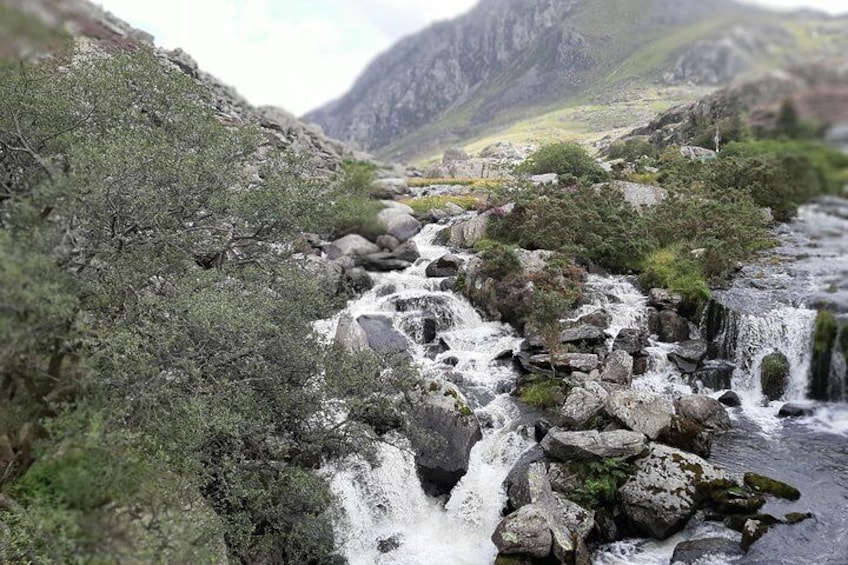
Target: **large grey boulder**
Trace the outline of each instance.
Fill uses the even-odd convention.
[[[604,413],[606,403],[609,393],[596,381],[587,380],[579,387],[575,387],[570,393],[560,410],[560,421],[563,428],[571,430],[582,430],[590,426],[592,422]]]
[[[376,315],[362,315],[357,318],[356,322],[363,330],[370,348],[379,354],[384,355],[388,355],[399,354],[408,355],[409,344],[404,335],[394,328],[392,321],[389,317]]]
[[[365,351],[369,349],[368,337],[362,327],[348,314],[343,314],[339,320],[334,338],[337,343],[352,351]]]
[[[532,464],[544,461],[545,451],[537,444],[523,454],[513,466],[503,483],[508,499],[508,508],[515,510],[532,502],[531,491],[538,492],[536,485],[541,480],[536,475],[540,469]],[[544,462],[540,470],[544,475]]]
[[[631,384],[633,373],[633,357],[625,351],[621,350],[614,350],[607,358],[604,364],[604,367],[601,373],[601,380],[607,382],[628,386]]]
[[[669,359],[673,361],[682,372],[687,373],[692,373],[697,369],[706,355],[708,347],[706,340],[688,340],[678,343],[669,354]]]
[[[562,462],[572,462],[595,461],[612,458],[621,459],[627,459],[638,456],[645,450],[647,443],[645,436],[641,433],[625,430],[618,430],[599,432],[595,430],[583,431],[568,431],[557,428],[552,428],[542,441],[541,445],[550,459]]]
[[[733,375],[736,368],[734,364],[724,361],[706,361],[702,367],[691,374],[690,380],[694,386],[708,388],[714,391],[731,389]]]
[[[365,269],[371,271],[384,272],[404,270],[412,266],[411,262],[400,258],[392,252],[379,252],[363,256],[358,259],[358,263]]]
[[[672,403],[658,394],[644,391],[624,390],[618,390],[611,393],[606,404],[607,413],[617,419],[630,429],[646,435],[652,439],[657,439],[661,431],[670,424],[674,411]]]
[[[675,402],[675,409],[677,414],[693,421],[710,430],[717,431],[730,429],[731,425],[731,421],[723,405],[717,400],[707,396],[699,395],[690,395],[679,398]]]
[[[448,233],[447,240],[447,244],[452,247],[461,248],[471,248],[479,241],[485,238],[487,224],[491,215],[491,211],[487,211],[467,220],[456,223],[446,229]]]
[[[660,341],[669,343],[685,341],[689,339],[690,334],[690,330],[688,321],[676,312],[671,310],[664,310],[651,317],[651,331],[657,335]]]
[[[613,345],[613,351],[620,350],[624,351],[632,355],[639,354],[644,348],[649,346],[648,336],[641,330],[636,328],[624,328],[616,335]]]
[[[387,207],[380,211],[378,218],[384,227],[387,234],[393,236],[401,242],[407,241],[419,232],[422,228],[422,223],[409,213],[404,210],[397,207]]]
[[[379,252],[380,248],[375,244],[358,234],[350,234],[334,241],[325,249],[328,259],[335,260],[345,256],[363,256]]]
[[[600,363],[598,355],[594,354],[580,353],[557,353],[552,356],[548,353],[543,353],[532,355],[522,352],[519,356],[519,360],[522,366],[527,370],[531,372],[542,373],[551,373],[551,362],[556,372],[564,374],[576,371],[584,372],[588,373],[597,368]]]
[[[549,556],[551,552],[553,539],[548,520],[548,513],[542,508],[533,504],[529,504],[522,507],[517,511],[503,519],[492,536],[492,541],[501,553],[507,555],[518,554],[538,558],[543,558]]]
[[[409,193],[409,187],[407,178],[384,178],[374,180],[370,186],[370,191],[371,196],[377,198],[390,199],[396,196],[404,195]]]
[[[448,384],[444,389],[423,393],[414,401],[409,413],[408,435],[414,451],[417,470],[425,490],[436,495],[448,494],[467,472],[472,447],[482,438],[481,428],[475,416],[468,409],[466,401],[459,390],[455,386]]]
[[[734,558],[740,557],[744,554],[738,541],[727,538],[702,538],[678,543],[675,547],[671,560],[671,565],[696,565],[710,563],[724,563]]]
[[[623,196],[626,202],[638,210],[655,206],[665,200],[668,196],[668,192],[661,187],[624,181],[613,181],[609,183],[610,187],[619,191]]]
[[[623,513],[634,526],[647,535],[660,539],[665,539],[683,527],[709,493],[714,490],[731,486],[741,486],[739,479],[695,455],[660,444],[652,444],[648,455],[636,461],[636,471],[618,491]]]
[[[452,254],[447,254],[430,263],[425,270],[426,277],[439,278],[456,276],[464,260]]]

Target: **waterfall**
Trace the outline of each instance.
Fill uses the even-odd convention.
[[[338,542],[351,565],[422,565],[441,562],[456,565],[478,565],[494,562],[497,551],[490,538],[500,520],[506,496],[501,485],[515,462],[532,445],[518,405],[509,397],[517,376],[510,363],[498,362],[499,356],[516,351],[521,340],[508,325],[483,320],[477,311],[461,296],[439,290],[440,279],[427,279],[424,272],[427,264],[450,251],[433,243],[442,226],[430,224],[414,240],[422,258],[404,272],[375,274],[375,288],[348,304],[347,308],[332,320],[316,323],[317,330],[331,337],[341,315],[359,316],[373,313],[391,317],[394,327],[407,336],[414,361],[423,377],[450,381],[460,388],[483,427],[483,438],[471,450],[468,472],[453,489],[448,500],[433,498],[425,494],[416,472],[415,456],[406,437],[389,434],[377,448],[375,465],[357,457],[329,469],[332,488],[345,512],[337,524]],[[438,338],[448,350],[435,352],[421,341],[421,319],[423,313],[435,318]]]

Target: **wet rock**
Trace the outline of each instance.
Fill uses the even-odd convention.
[[[620,421],[630,429],[644,434],[652,439],[656,439],[661,431],[671,424],[671,420],[674,410],[671,402],[659,395],[644,391],[621,390],[611,392],[606,405],[606,409],[609,414]]]
[[[605,309],[599,309],[584,315],[579,318],[577,322],[579,324],[595,326],[604,329],[608,328],[611,323],[612,319],[611,315]]]
[[[553,540],[546,512],[538,506],[529,503],[503,519],[497,527],[492,537],[492,541],[501,553],[507,555],[519,554],[539,558],[547,557],[551,553]]]
[[[601,344],[605,341],[606,337],[602,329],[597,326],[587,324],[563,330],[560,335],[560,341],[564,344],[571,344],[584,343],[588,345],[594,345]]]
[[[634,376],[643,375],[648,372],[649,364],[648,357],[639,355],[641,356],[634,357],[634,361],[633,372]]]
[[[805,417],[813,414],[812,408],[792,403],[784,403],[781,407],[777,415],[782,418],[786,418]]]
[[[676,312],[671,310],[665,310],[659,312],[656,316],[655,327],[651,329],[657,334],[659,341],[670,343],[685,341],[689,339],[690,333],[689,322],[683,317]]]
[[[360,265],[367,270],[371,271],[384,272],[404,270],[412,266],[411,262],[400,259],[392,253],[386,252],[380,252],[364,256],[359,259]]]
[[[395,250],[401,243],[398,239],[388,234],[384,234],[377,237],[376,241],[376,245],[382,249],[390,252]]]
[[[405,336],[395,329],[390,318],[386,316],[372,315],[364,315],[358,317],[356,321],[364,332],[369,347],[379,354],[384,355],[402,354],[408,355],[409,344]]]
[[[401,545],[400,539],[400,535],[396,534],[388,538],[378,540],[377,548],[379,552],[385,554],[398,549]]]
[[[344,256],[363,256],[379,252],[380,248],[376,245],[358,234],[350,234],[334,241],[325,250],[327,257],[332,260],[338,259]]]
[[[344,276],[344,283],[349,289],[356,293],[363,293],[373,288],[374,282],[370,275],[363,269],[359,268],[345,269]]]
[[[709,431],[699,424],[688,418],[674,415],[669,425],[661,431],[657,439],[664,444],[692,453],[705,458],[709,457],[711,450],[712,437]]]
[[[621,350],[614,350],[606,360],[601,375],[601,380],[607,382],[628,386],[629,387],[631,383],[633,374],[633,359],[631,355],[625,351]]]
[[[719,361],[708,361],[703,367],[697,370],[691,375],[690,380],[694,384],[697,382],[704,387],[711,389],[715,391],[730,389],[731,387],[733,373],[736,367],[731,363]]]
[[[749,472],[744,474],[744,483],[749,487],[757,492],[768,494],[776,497],[794,501],[800,498],[801,494],[798,489],[786,483],[761,475]]]
[[[597,420],[604,414],[605,406],[609,394],[598,382],[587,380],[579,387],[574,388],[568,396],[560,411],[560,419],[562,427],[569,430],[581,430],[589,428],[593,422]]]
[[[534,437],[537,442],[541,442],[542,440],[547,434],[554,426],[546,419],[538,419],[534,424]]]
[[[576,432],[553,428],[545,437],[541,445],[548,457],[555,461],[566,462],[594,461],[612,458],[621,459],[629,459],[642,453],[645,449],[647,442],[643,434],[626,430],[619,430],[600,432],[593,430]]]
[[[786,514],[784,518],[784,522],[790,525],[793,525],[814,517],[813,513],[807,512],[792,512]]]
[[[682,298],[680,295],[673,293],[666,289],[660,288],[654,288],[649,291],[648,298],[648,305],[655,308],[660,311],[667,310],[676,311],[682,302]]]
[[[686,340],[677,344],[668,356],[683,373],[691,373],[696,370],[706,355],[708,345],[706,340]]]
[[[393,257],[412,264],[420,258],[420,254],[415,242],[411,241],[407,241],[397,246],[391,253]]]
[[[742,405],[741,399],[737,393],[733,391],[727,391],[719,397],[718,401],[722,404],[726,406],[733,407],[737,407]]]
[[[730,419],[723,405],[719,402],[711,397],[700,395],[689,395],[680,398],[675,401],[675,409],[677,414],[690,419],[708,429],[714,431],[718,431],[730,429],[731,425]]]
[[[742,529],[742,538],[740,543],[741,549],[745,552],[768,531],[769,526],[760,520],[748,519],[745,523]]]
[[[551,361],[556,372],[563,374],[579,371],[587,372],[591,371],[599,366],[599,359],[596,354],[578,353],[567,353],[555,354],[553,357],[549,354],[542,354],[530,355],[526,352],[519,353],[519,360],[523,368],[530,372],[546,374],[550,374],[551,370]]]
[[[425,273],[427,277],[436,278],[451,277],[456,276],[463,261],[462,259],[452,254],[447,254],[432,262],[426,267]]]
[[[765,356],[761,362],[760,377],[761,389],[764,396],[769,400],[778,400],[784,396],[789,377],[790,367],[787,357],[781,352],[776,351]]]
[[[722,514],[729,515],[752,515],[761,509],[766,504],[766,499],[762,495],[752,494],[749,490],[732,487],[732,488],[720,490],[711,493],[711,503],[714,510]]]
[[[444,389],[421,394],[413,403],[409,413],[408,436],[415,452],[415,460],[419,476],[425,489],[432,494],[441,495],[449,493],[457,483],[467,473],[471,449],[483,437],[479,423],[468,408],[464,398],[454,385],[447,385]]]
[[[532,502],[530,482],[531,467],[535,463],[543,462],[545,454],[540,445],[536,445],[521,456],[513,466],[504,482],[508,500],[508,509],[516,510]],[[541,479],[535,475],[540,472],[540,467],[532,467],[534,475],[533,482],[538,483]],[[541,472],[544,473],[544,464],[542,463]]]
[[[613,346],[613,351],[620,350],[624,351],[632,355],[639,354],[643,349],[649,345],[648,336],[641,330],[637,328],[624,328],[619,332],[614,341]]]
[[[456,277],[449,277],[439,282],[439,290],[444,291],[442,292],[454,291],[457,281]]]
[[[734,477],[697,456],[662,444],[652,444],[648,455],[636,461],[636,471],[618,491],[623,513],[633,526],[646,534],[659,539],[665,539],[683,527],[707,494],[713,490],[739,484]]]
[[[675,565],[697,565],[701,563],[711,562],[720,557],[725,558],[725,560],[744,555],[739,543],[734,540],[726,538],[705,538],[693,540],[685,541],[676,545],[670,562]]]

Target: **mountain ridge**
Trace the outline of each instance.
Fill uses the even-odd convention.
[[[581,99],[604,104],[631,96],[641,88],[658,85],[720,86],[741,75],[769,65],[798,62],[813,54],[838,53],[845,42],[837,37],[848,28],[848,19],[807,12],[784,14],[726,0],[708,5],[693,1],[648,0],[554,1],[484,0],[468,13],[452,21],[436,23],[418,34],[404,38],[373,61],[344,96],[305,115],[303,119],[320,125],[327,135],[354,144],[386,158],[408,160],[433,149],[472,139],[485,131],[510,124]]]

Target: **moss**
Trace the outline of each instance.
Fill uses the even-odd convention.
[[[784,520],[787,524],[793,525],[813,517],[813,514],[809,512],[792,512],[785,515]]]
[[[832,355],[832,351],[836,341],[838,331],[838,326],[835,316],[829,311],[819,311],[816,318],[813,343],[812,376],[810,390],[810,397],[817,400],[829,400],[829,388]]]
[[[564,402],[565,396],[562,381],[554,379],[544,379],[522,386],[519,396],[522,401],[529,405],[541,408],[551,408]]]
[[[780,481],[761,475],[749,472],[744,474],[744,481],[746,485],[756,491],[793,501],[799,499],[801,495],[800,491],[796,488]]]
[[[788,359],[781,353],[776,351],[763,358],[761,365],[760,373],[761,389],[763,394],[770,400],[778,400],[784,395],[790,372],[790,367]]]

